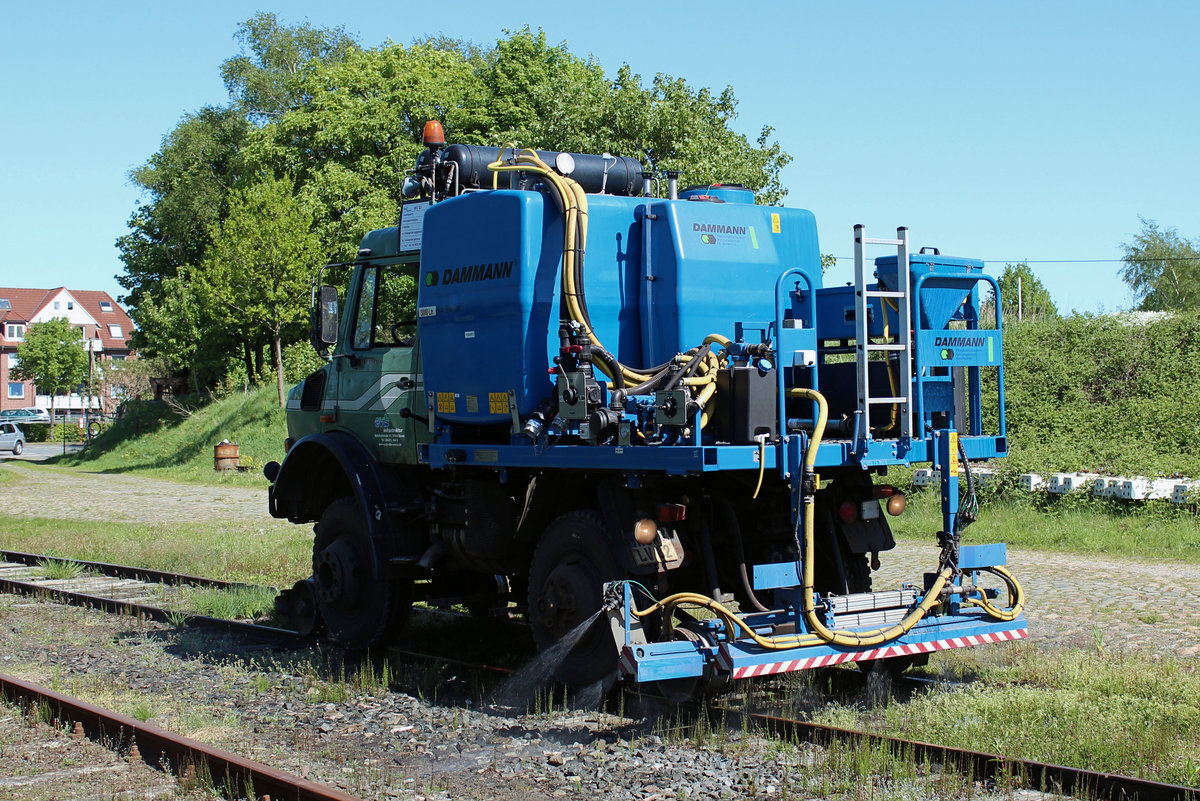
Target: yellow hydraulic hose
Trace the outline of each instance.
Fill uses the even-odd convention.
[[[816,613],[814,593],[815,541],[814,503],[812,497],[804,499],[805,509],[804,517],[805,537],[803,561],[802,611],[812,632],[804,635],[765,637],[754,631],[731,611],[713,599],[697,593],[676,593],[642,610],[630,610],[636,616],[641,618],[661,609],[666,619],[668,637],[672,623],[671,614],[676,607],[685,604],[711,610],[723,620],[731,633],[737,629],[763,648],[777,650],[825,644],[853,647],[877,645],[897,638],[908,632],[940,602],[940,594],[955,572],[950,565],[942,569],[919,603],[903,620],[891,626],[860,632],[829,629]],[[818,404],[818,416],[804,458],[805,470],[813,474],[815,484],[819,486],[820,478],[815,472],[815,461],[828,419],[828,407],[825,398],[815,390],[804,388],[788,389],[789,396],[810,399]],[[979,606],[991,617],[1004,621],[1014,620],[1023,611],[1023,591],[1015,577],[1003,567],[985,568],[999,576],[1009,585],[1011,606],[1008,610],[998,608],[985,598],[967,600],[964,605]]]
[[[996,574],[1008,585],[1010,609],[1000,609],[994,605],[984,596],[978,599],[969,599],[964,601],[964,605],[977,606],[983,609],[989,616],[1004,621],[1012,621],[1022,613],[1024,604],[1024,596],[1023,589],[1014,575],[1002,566],[992,566],[981,570]]]
[[[836,645],[859,647],[879,644],[898,637],[912,629],[939,601],[940,593],[953,574],[953,567],[944,567],[917,606],[900,622],[891,626],[859,632],[829,629],[816,613],[814,596],[815,572],[814,501],[811,497],[804,499],[805,511],[804,525],[805,537],[803,560],[802,611],[812,631],[825,642]],[[828,406],[824,396],[815,390],[804,388],[795,388],[788,391],[789,395],[813,400],[818,406],[818,416],[811,439],[805,453],[804,464],[806,471],[812,472],[819,486],[819,477],[814,473],[817,450],[822,440],[828,417]]]

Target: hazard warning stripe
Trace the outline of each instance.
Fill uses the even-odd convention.
[[[822,656],[743,667],[732,670],[732,678],[737,679],[763,676],[840,664],[847,662],[915,655],[953,648],[1022,639],[1028,636],[1027,628],[910,644],[896,645],[850,653],[827,654]],[[723,650],[717,659],[725,669],[729,669]]]

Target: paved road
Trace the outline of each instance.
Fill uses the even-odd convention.
[[[1076,555],[1009,548],[1009,563],[1028,594],[1027,612],[1033,641],[1087,648],[1142,650],[1162,655],[1200,658],[1200,566],[1170,562],[1140,561],[1092,555]],[[95,519],[146,522],[193,522],[210,516],[216,511],[228,519],[239,518],[261,526],[287,528],[290,524],[266,516],[266,483],[260,488],[183,484],[132,475],[55,471],[53,492],[47,492],[44,472],[22,467],[17,459],[0,465],[28,479],[5,484],[0,514],[77,519],[82,514]],[[937,545],[902,541],[895,551],[879,554],[884,567],[875,575],[874,588],[885,589],[905,581],[920,582],[922,572],[932,569],[937,557]]]
[[[10,460],[25,461],[40,461],[63,454],[63,443],[26,443],[23,452],[20,456],[14,456],[9,452],[0,453],[0,461]],[[83,445],[76,443],[68,443],[66,447],[67,453],[75,453],[82,449]]]

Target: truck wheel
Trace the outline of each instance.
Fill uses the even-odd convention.
[[[350,649],[364,649],[377,644],[402,627],[411,608],[412,592],[411,581],[389,580],[386,554],[379,554],[370,536],[358,502],[355,498],[347,497],[333,502],[325,511],[315,529],[313,568],[316,600],[329,637]]]
[[[555,676],[566,685],[579,688],[595,683],[614,672],[619,655],[606,621],[597,619],[602,602],[603,584],[621,577],[621,571],[603,520],[597,511],[577,510],[562,515],[552,522],[541,537],[532,559],[529,586],[529,619],[538,651],[549,652],[557,645],[565,649],[563,654],[554,653]],[[579,631],[584,622],[592,624]]]

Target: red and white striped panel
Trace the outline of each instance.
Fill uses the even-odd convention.
[[[858,652],[834,654],[745,667],[732,670],[732,678],[741,679],[835,665],[847,662],[914,655],[960,647],[971,646],[1022,639],[1028,636],[1028,629],[1019,629],[912,644],[896,645]],[[724,670],[731,670],[726,653],[723,648],[718,655],[718,662]]]
[[[626,675],[636,675],[636,663],[630,648],[627,647],[622,649],[619,659],[619,668],[620,672]]]

